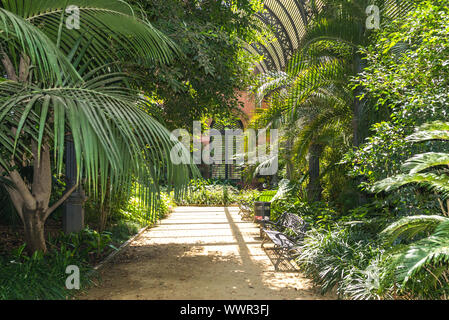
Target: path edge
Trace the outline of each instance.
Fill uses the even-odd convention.
[[[124,243],[120,245],[118,249],[110,253],[107,257],[94,267],[93,268],[93,269],[88,272],[87,277],[90,277],[93,273],[97,272],[109,262],[116,256],[120,253],[124,251],[122,250],[129,246],[129,244],[135,240],[140,236],[146,231],[161,221],[157,221],[156,223],[146,226],[142,228],[133,236],[125,242]],[[169,213],[168,214],[172,213],[174,208],[170,207],[169,209]]]

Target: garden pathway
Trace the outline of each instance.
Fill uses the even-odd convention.
[[[177,207],[172,214],[134,240],[127,248],[101,269],[99,282],[86,293],[79,296],[80,299],[149,299],[153,300],[178,299],[198,300],[205,299],[230,300],[239,299],[326,299],[299,273],[287,262],[283,262],[279,272],[274,271],[272,260],[276,258],[272,249],[261,249],[258,225],[242,220],[238,213],[238,207]]]

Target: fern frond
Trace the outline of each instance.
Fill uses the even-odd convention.
[[[399,281],[406,283],[415,276],[419,272],[427,267],[439,265],[444,267],[442,268],[446,270],[449,262],[449,221],[444,221],[437,226],[434,233],[427,238],[418,241],[409,246],[406,251],[397,257],[398,264],[397,275]]]
[[[410,183],[417,183],[428,188],[433,191],[440,192],[446,198],[449,194],[449,177],[446,175],[439,175],[431,173],[415,173],[411,174],[401,174],[391,177],[385,179],[377,182],[372,186],[371,191],[377,193],[383,191],[390,191],[398,188]]]
[[[418,215],[414,216],[405,217],[397,221],[390,225],[379,234],[386,239],[390,243],[394,242],[398,237],[402,237],[407,239],[411,239],[421,232],[433,232],[440,223],[449,221],[449,218],[437,215]]]
[[[403,165],[403,169],[408,170],[411,174],[419,172],[432,167],[443,165],[449,165],[449,153],[440,153],[430,152],[416,155],[406,161]]]

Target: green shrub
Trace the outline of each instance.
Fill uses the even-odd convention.
[[[203,180],[193,180],[189,186],[188,190],[184,196],[175,202],[179,205],[196,205],[219,206],[223,206],[235,203],[239,192],[237,188],[229,184],[217,183],[212,183],[211,181]]]
[[[22,246],[9,257],[0,257],[0,300],[44,300],[58,300],[70,298],[74,294],[76,290],[68,290],[65,286],[65,281],[68,276],[65,271],[68,265],[77,265],[80,269],[80,278],[81,286],[89,284],[87,275],[90,268],[84,259],[80,259],[75,250],[67,246],[62,246],[59,250],[51,249],[45,257],[39,251],[30,257],[26,256],[23,251],[26,246]]]
[[[346,291],[346,287],[348,283],[357,282],[355,276],[361,276],[355,271],[365,270],[369,267],[372,260],[377,258],[381,251],[378,245],[367,237],[365,233],[355,230],[350,227],[336,227],[331,231],[313,229],[308,232],[300,251],[297,261],[301,268],[307,276],[311,277],[316,284],[320,285],[323,293],[325,293],[335,289],[339,296],[344,297],[352,294]]]
[[[123,242],[127,241],[130,237],[138,233],[141,227],[139,223],[131,221],[120,221],[110,229],[111,235],[114,242]]]
[[[236,196],[236,204],[244,202],[245,203],[254,203],[260,196],[261,191],[249,189],[244,189],[246,190],[241,190]]]

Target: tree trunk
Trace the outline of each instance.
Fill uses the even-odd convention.
[[[312,143],[309,149],[309,183],[307,187],[307,197],[310,202],[320,201],[321,199],[322,188],[320,182],[320,158],[322,153],[324,149],[324,146],[320,144]]]
[[[45,219],[43,213],[37,210],[33,211],[27,210],[25,208],[23,216],[24,229],[25,233],[25,241],[27,245],[27,250],[31,253],[38,251],[45,253],[47,250],[44,232]]]
[[[15,188],[7,188],[10,197],[24,225],[25,239],[27,246],[27,250],[31,253],[38,251],[47,252],[45,240],[44,231],[45,222],[49,215],[64,202],[77,187],[77,185],[73,186],[63,197],[50,207],[49,206],[52,184],[52,179],[50,157],[50,147],[46,144],[41,147],[41,154],[39,160],[37,144],[32,142],[32,150],[34,159],[33,168],[33,181],[31,187],[27,185],[17,170],[10,171],[6,176],[15,186]],[[5,169],[0,167],[0,173],[6,173]],[[14,168],[14,161],[10,165]]]

